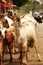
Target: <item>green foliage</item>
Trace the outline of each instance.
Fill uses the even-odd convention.
[[[17,5],[19,7],[25,4],[28,0],[13,0],[13,4]]]
[[[19,11],[25,13],[29,13],[27,12],[34,11],[32,12],[37,11],[39,11],[37,10],[43,9],[43,3],[41,6],[38,1],[37,3],[36,0],[27,0],[29,1],[25,3],[27,4],[25,4],[21,7]]]
[[[13,4],[17,5],[17,7],[13,7],[21,13],[29,13],[29,11],[34,11],[32,12],[37,11],[40,9],[43,9],[43,4],[41,5],[37,2],[35,1],[37,0],[9,0],[14,3]]]
[[[29,13],[31,9],[33,11],[35,7],[34,8],[34,4],[33,4],[35,0],[27,0],[29,1],[25,3],[27,4],[25,4],[21,7],[19,11],[25,13]]]

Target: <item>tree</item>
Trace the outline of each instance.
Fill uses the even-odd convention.
[[[40,5],[39,2],[38,2],[35,0],[10,0],[10,2],[11,2],[15,5],[17,5],[17,6],[13,8],[18,11],[20,12],[18,13],[24,13],[22,14],[27,13],[29,13],[29,11],[34,11],[32,12],[37,11],[40,9],[43,9],[43,5]],[[9,1],[9,0],[8,0],[8,1]]]
[[[25,4],[28,0],[13,0],[13,4],[17,5],[19,7]]]

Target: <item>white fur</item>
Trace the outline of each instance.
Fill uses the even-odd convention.
[[[35,32],[35,28],[38,24],[37,21],[30,15],[29,14],[25,15],[23,18],[22,17],[20,21],[22,22],[20,23],[25,25],[25,32],[23,32],[24,35],[26,32],[26,37],[29,38],[30,37],[35,38],[36,36]],[[23,26],[23,28],[24,28],[24,27]]]
[[[9,26],[11,26],[11,25],[13,22],[14,21],[7,16],[3,17],[8,21]]]
[[[21,25],[25,25],[26,26],[18,27],[19,32],[18,41],[20,44],[21,42],[25,45],[24,46],[28,45],[27,44],[27,43],[23,43],[25,39],[26,41],[25,42],[28,40],[30,39],[28,38],[36,38],[35,29],[36,24],[37,26],[37,21],[31,16],[28,14],[26,15],[22,18],[21,18],[20,22],[21,20]],[[18,33],[18,32],[17,31],[17,33]]]
[[[2,35],[5,39],[5,34],[6,28],[3,27],[1,23],[0,26],[0,30],[2,34]]]

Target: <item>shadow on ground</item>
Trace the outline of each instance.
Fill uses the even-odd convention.
[[[14,61],[14,58],[12,62],[9,61],[9,59],[5,59],[4,61],[3,59],[2,65],[20,65],[20,60],[16,59]]]

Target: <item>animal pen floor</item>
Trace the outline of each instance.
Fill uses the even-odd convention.
[[[41,62],[38,62],[37,57],[35,51],[35,49],[33,48],[30,49],[30,52],[27,52],[28,57],[27,62],[28,60],[28,65],[43,65],[43,24],[39,24],[38,28],[36,30],[36,34],[38,43],[37,43],[39,51],[41,58]],[[13,61],[11,62],[9,62],[9,57],[10,59],[9,54],[5,54],[4,58],[4,62],[3,60],[2,65],[20,65],[20,60],[18,60],[20,54],[19,53],[15,54],[12,53],[13,59]]]

